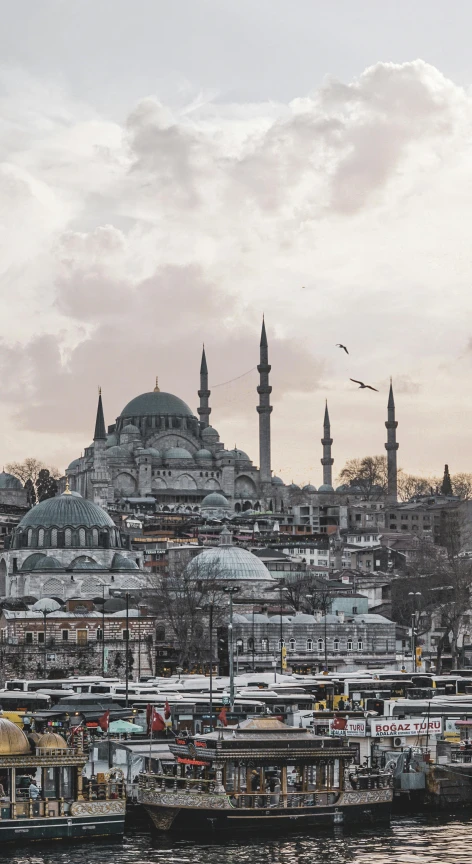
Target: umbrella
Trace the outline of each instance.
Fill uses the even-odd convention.
[[[111,733],[123,734],[126,733],[141,733],[144,731],[143,727],[133,723],[120,719],[110,723],[108,728]]]

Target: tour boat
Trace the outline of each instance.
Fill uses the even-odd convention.
[[[123,835],[126,805],[125,786],[121,773],[115,769],[108,775],[99,775],[90,781],[81,776],[88,757],[80,746],[69,747],[61,735],[49,732],[44,734],[32,733],[27,737],[19,727],[4,717],[0,717],[0,843],[79,839]],[[37,788],[30,782],[41,774]]]
[[[175,758],[175,764],[163,764],[161,772],[140,774],[138,800],[148,812],[153,826],[158,832],[177,831],[181,834],[196,831],[245,829],[281,826],[298,829],[347,824],[369,824],[389,821],[393,796],[393,781],[390,771],[356,767],[357,747],[338,737],[317,736],[307,729],[290,727],[272,716],[247,721],[237,727],[221,727],[209,734],[190,737],[179,736],[168,746]]]

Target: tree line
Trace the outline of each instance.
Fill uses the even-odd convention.
[[[407,501],[416,496],[438,493],[457,496],[462,500],[472,500],[472,474],[463,472],[451,475],[446,464],[444,473],[442,477],[432,475],[423,477],[405,472],[401,467],[398,471],[398,496],[401,501]],[[367,500],[381,497],[386,493],[388,477],[387,464],[387,457],[382,455],[352,459],[348,460],[339,475],[338,483],[359,487]]]

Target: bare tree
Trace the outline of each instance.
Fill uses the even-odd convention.
[[[459,473],[454,475],[451,478],[453,494],[464,500],[472,500],[472,474],[468,473]]]
[[[38,482],[41,491],[41,482],[40,474],[45,471],[49,471],[49,477],[53,480],[58,480],[61,476],[61,472],[55,467],[49,467],[39,460],[32,457],[28,457],[22,462],[16,462],[10,463],[6,466],[6,470],[13,475],[20,479],[24,486],[28,486],[33,492],[31,504],[40,499],[38,492]]]
[[[362,491],[366,499],[374,498],[385,492],[387,488],[387,456],[380,455],[376,456],[369,456],[348,460],[341,472],[338,479],[343,483],[348,483],[359,487]]]
[[[408,501],[412,498],[419,495],[428,495],[432,490],[436,489],[441,480],[437,477],[421,477],[409,474],[399,470],[398,475],[398,490],[399,498],[403,501]]]

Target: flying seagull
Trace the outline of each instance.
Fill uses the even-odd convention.
[[[355,379],[348,379],[351,381],[358,384],[360,389],[370,389],[376,392],[380,392],[378,390],[370,385],[367,385],[364,383]]]
[[[342,349],[347,353],[345,354],[349,354],[349,352],[347,348],[343,344],[337,343],[336,347],[340,347]]]

